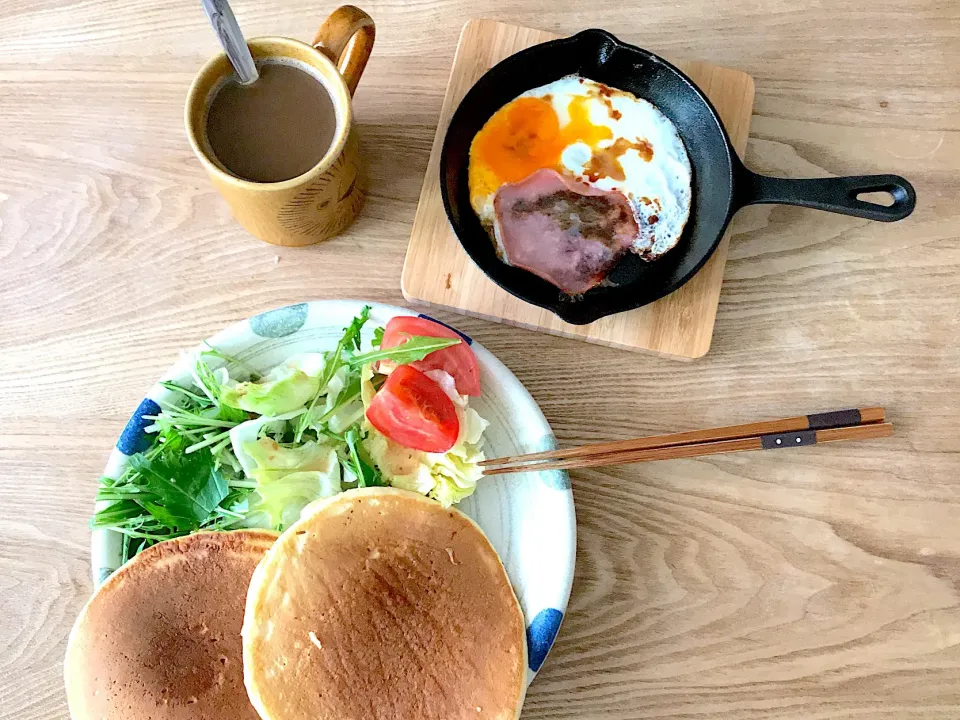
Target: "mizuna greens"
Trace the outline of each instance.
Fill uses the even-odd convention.
[[[372,347],[364,351],[360,333],[369,319],[369,306],[347,326],[333,351],[294,355],[265,373],[257,373],[212,348],[192,358],[192,383],[162,383],[173,397],[159,403],[162,412],[148,418],[149,448],[130,457],[127,468],[119,478],[101,477],[92,528],[113,530],[124,535],[122,558],[124,562],[152,544],[198,531],[259,527],[281,530],[296,521],[306,504],[351,488],[389,484],[420,492],[448,505],[472,493],[480,474],[477,464],[482,458],[482,433],[487,424],[458,392],[449,374],[432,374],[457,407],[462,431],[456,445],[444,454],[426,453],[402,447],[379,433],[365,418],[365,409],[386,377],[375,372],[376,363],[384,359],[394,366],[419,361],[431,353],[460,343],[460,339],[414,336],[398,346],[380,350],[383,328],[374,329]]]

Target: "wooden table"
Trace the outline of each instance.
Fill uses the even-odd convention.
[[[400,304],[399,271],[459,29],[468,16],[486,16],[563,33],[598,25],[655,51],[741,68],[756,77],[756,106],[746,163],[758,171],[794,176],[897,171],[914,181],[920,198],[913,218],[891,226],[783,207],[749,209],[737,220],[711,354],[692,365],[640,356],[467,319],[455,321],[498,355],[530,389],[565,444],[741,422],[854,405],[884,404],[898,431],[893,440],[582,472],[573,476],[580,524],[576,584],[559,641],[527,698],[525,718],[960,718],[960,47],[960,6],[945,0],[877,0],[871,3],[722,0],[694,2],[381,0],[366,5],[378,24],[378,44],[355,101],[374,184],[363,217],[346,236],[315,248],[280,250],[249,238],[233,221],[191,154],[181,123],[187,84],[216,43],[197,2],[14,0],[0,4],[0,717],[18,720],[66,718],[60,666],[69,627],[90,592],[87,521],[99,472],[128,414],[177,352],[231,322],[268,308],[311,298],[357,297]],[[331,6],[300,0],[237,0],[234,7],[246,32],[308,38]]]

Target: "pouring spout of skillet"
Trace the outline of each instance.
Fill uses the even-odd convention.
[[[682,286],[702,267],[716,249],[731,218],[743,206],[761,203],[789,204],[885,222],[903,220],[913,211],[917,197],[909,181],[895,174],[794,180],[761,176],[748,170],[737,156],[716,110],[700,89],[681,71],[655,54],[622,42],[604,30],[587,30],[573,36],[537,45],[507,58],[487,72],[463,98],[448,127],[441,155],[441,192],[447,215],[462,246],[484,273],[505,290],[527,302],[551,310],[567,323],[583,324],[654,302]],[[677,246],[653,262],[628,252],[607,275],[606,282],[577,296],[567,295],[555,285],[523,269],[503,262],[470,202],[468,171],[471,141],[496,111],[519,95],[572,74],[626,91],[653,104],[675,125],[692,165],[691,212]],[[892,205],[883,205],[863,200],[863,194],[883,192],[892,197]]]

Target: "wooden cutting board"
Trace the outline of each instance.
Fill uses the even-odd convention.
[[[463,96],[490,67],[524,48],[559,37],[553,33],[478,18],[467,22],[460,37],[417,210],[402,275],[402,294],[413,304],[427,304],[491,320],[587,341],[636,351],[648,351],[681,359],[701,358],[710,348],[729,242],[726,236],[700,272],[679,290],[652,304],[581,326],[564,323],[552,313],[515,298],[488,279],[462,249],[448,221],[441,200],[439,169],[441,149],[449,120]],[[697,61],[672,61],[706,93],[720,114],[735,148],[742,155],[746,146],[754,96],[754,80],[746,73]]]

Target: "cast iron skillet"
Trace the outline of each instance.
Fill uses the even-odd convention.
[[[552,311],[568,323],[585,324],[605,316],[643,306],[674,291],[690,279],[714,252],[732,216],[743,206],[762,202],[796,205],[886,222],[901,220],[913,211],[916,193],[908,181],[896,175],[881,175],[793,180],[760,176],[746,169],[738,157],[712,104],[690,79],[672,65],[652,53],[624,43],[605,31],[592,29],[568,38],[543,43],[511,56],[488,71],[466,95],[451,119],[441,154],[441,190],[446,212],[461,243],[474,262],[497,284],[520,299]],[[472,209],[468,189],[468,159],[471,140],[496,110],[523,92],[574,73],[628,91],[655,104],[676,126],[694,168],[691,217],[677,246],[656,261],[648,262],[629,252],[607,276],[613,286],[600,286],[574,299],[532,273],[504,264]],[[894,204],[887,206],[858,200],[859,193],[889,192]]]

